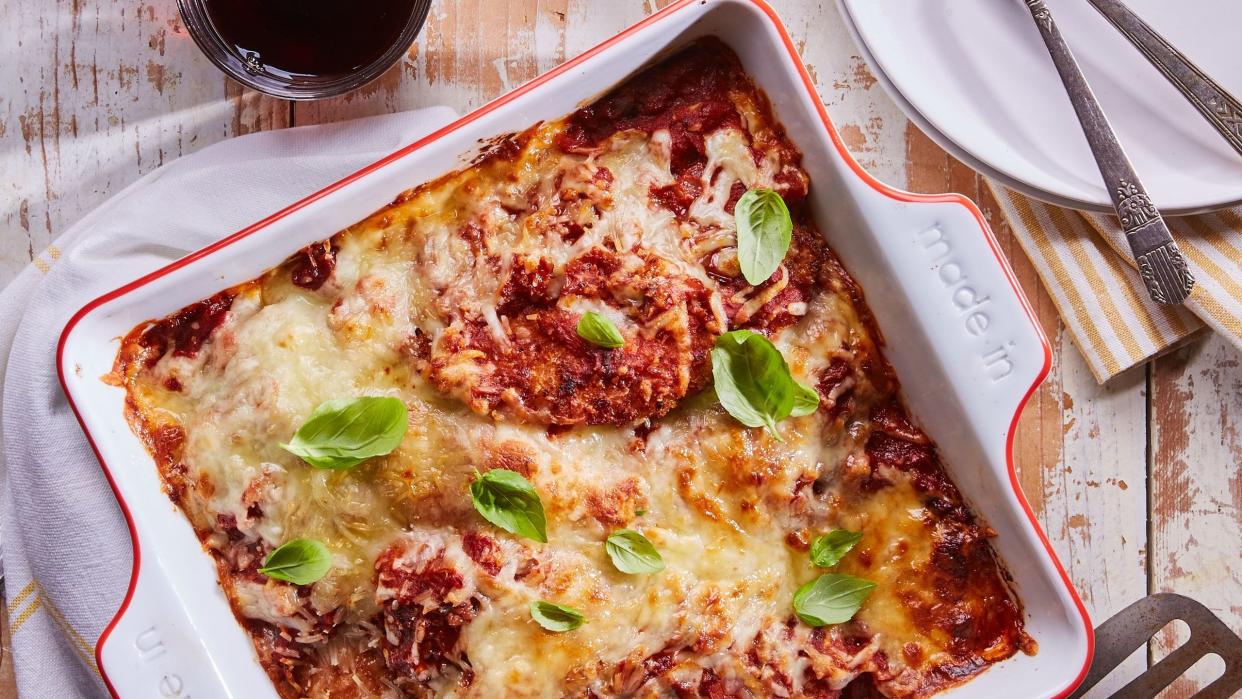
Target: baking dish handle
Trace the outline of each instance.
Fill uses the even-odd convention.
[[[208,562],[200,561],[207,570],[194,573],[210,586],[184,592],[197,598],[193,605],[179,598],[177,590],[185,581],[171,582],[165,566],[182,564],[149,556],[149,550],[136,550],[135,555],[141,561],[121,610],[100,639],[98,661],[112,696],[127,697],[152,696],[166,697],[277,698],[270,681],[255,662],[252,642],[232,620],[227,602],[216,583],[216,577]],[[229,624],[220,624],[219,628],[233,627],[233,643],[221,644],[209,654],[201,639],[201,619],[195,619],[193,614],[218,615],[222,611],[230,616]],[[107,668],[128,667],[131,671],[108,673]],[[225,667],[231,668],[227,676],[221,669]]]
[[[914,194],[888,187],[859,169],[860,177],[851,183],[860,212],[859,225],[871,226],[876,233],[866,237],[876,249],[858,252],[863,256],[882,256],[890,278],[881,285],[860,278],[871,306],[898,309],[882,329],[886,339],[886,352],[901,377],[935,372],[937,379],[904,382],[911,388],[917,383],[923,391],[935,390],[937,402],[952,393],[993,453],[1004,453],[1017,414],[1051,367],[1051,348],[979,208],[961,194],[928,195]],[[868,244],[839,237],[833,240],[835,247]],[[932,422],[936,411],[924,410],[919,413]],[[940,434],[953,434],[955,430],[945,428]]]

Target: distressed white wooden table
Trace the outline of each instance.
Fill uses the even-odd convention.
[[[45,265],[57,255],[45,249],[59,232],[140,175],[178,156],[233,135],[440,104],[467,111],[609,36],[665,3],[633,0],[437,0],[422,36],[401,64],[356,94],[317,103],[294,104],[257,95],[225,79],[197,50],[178,20],[174,0],[0,0],[5,26],[0,39],[0,286],[27,264]],[[1053,371],[1024,412],[1016,442],[1022,485],[1097,623],[1149,592],[1171,590],[1199,598],[1237,630],[1242,628],[1242,427],[1242,355],[1209,336],[1099,388],[1067,338],[1044,291],[977,176],[918,133],[878,87],[852,45],[832,0],[775,0],[848,146],[866,167],[887,181],[921,192],[960,191],[976,199],[989,217],[1055,349]],[[1168,630],[1145,652],[1136,653],[1126,667],[1132,674],[1178,645],[1177,631]],[[1165,694],[1184,698],[1218,674],[1223,665],[1198,666]],[[21,610],[9,609],[14,643],[21,643]],[[0,678],[0,695],[11,695]]]

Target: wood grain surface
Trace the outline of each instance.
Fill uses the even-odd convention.
[[[1024,411],[1015,444],[1022,486],[1097,623],[1149,592],[1171,590],[1200,599],[1236,630],[1242,630],[1242,476],[1242,434],[1242,370],[1239,352],[1211,335],[1099,387],[1069,340],[1050,301],[979,176],[941,150],[909,123],[878,85],[857,53],[831,0],[772,0],[792,33],[841,135],[860,162],[883,180],[921,192],[961,191],[980,203],[1055,349],[1053,370]],[[199,53],[178,19],[174,2],[0,0],[7,26],[0,39],[0,258],[0,286],[10,280],[69,225],[146,171],[213,142],[248,132],[347,119],[443,103],[464,113],[600,41],[665,4],[627,0],[437,0],[422,35],[401,63],[369,86],[339,99],[294,104],[258,95],[227,80]],[[1171,630],[1131,658],[1119,675],[1132,675],[1174,648],[1180,639]],[[1180,680],[1163,696],[1188,698],[1220,669],[1206,665]],[[1127,680],[1118,675],[1092,696],[1104,696]],[[0,678],[0,696],[15,695],[11,679]],[[0,673],[11,671],[6,653]]]

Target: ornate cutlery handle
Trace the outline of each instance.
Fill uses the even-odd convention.
[[[1238,153],[1242,155],[1242,104],[1146,23],[1118,0],[1090,0],[1091,4],[1123,34],[1182,94],[1212,125]]]
[[[1179,304],[1187,298],[1194,284],[1194,278],[1160,214],[1152,203],[1124,152],[1043,0],[1025,0],[1061,77],[1112,200],[1141,276],[1153,301],[1164,304]]]

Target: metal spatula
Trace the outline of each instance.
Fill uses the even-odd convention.
[[[1189,640],[1113,694],[1113,699],[1151,699],[1157,695],[1201,658],[1210,653],[1219,655],[1225,663],[1225,673],[1194,695],[1194,699],[1229,699],[1242,690],[1242,640],[1200,602],[1177,594],[1159,593],[1140,600],[1108,619],[1096,629],[1096,652],[1087,677],[1069,699],[1079,699],[1175,618],[1184,621],[1190,629]]]

